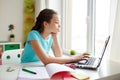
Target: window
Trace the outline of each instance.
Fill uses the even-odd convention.
[[[87,11],[87,0],[72,0],[72,28],[71,43],[71,49],[74,49],[78,51],[78,52],[82,52],[86,51],[86,44],[87,36],[86,38],[87,34],[87,25],[86,21]],[[78,7],[79,5],[79,9]]]
[[[109,29],[108,24],[109,20],[109,16],[110,0],[66,0],[62,2],[64,3],[63,10],[64,13],[63,16],[65,18],[63,22],[66,22],[62,24],[65,26],[63,28],[64,32],[63,39],[64,41],[63,46],[64,44],[63,48],[70,49],[74,49],[78,51],[78,52],[82,52],[87,51],[94,53],[98,53],[98,54],[102,51],[103,45],[105,40],[108,35]]]

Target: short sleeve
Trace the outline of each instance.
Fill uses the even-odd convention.
[[[27,41],[34,40],[39,40],[38,35],[39,37],[39,33],[36,31],[32,31],[28,34],[28,38]]]

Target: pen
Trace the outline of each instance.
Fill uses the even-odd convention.
[[[23,68],[22,67],[22,71],[23,71],[33,74],[37,74],[37,73],[27,69]]]

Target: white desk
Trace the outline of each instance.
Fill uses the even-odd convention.
[[[80,69],[76,69],[76,71],[85,73],[89,75],[90,76],[90,80],[93,80],[98,79],[99,80],[100,78],[109,77],[107,76],[112,76],[112,78],[111,79],[107,78],[109,79],[100,79],[103,80],[120,80],[120,63],[118,63],[111,61],[102,61],[102,63],[98,70],[92,70]],[[42,63],[37,62],[35,63],[29,63],[20,65],[0,65],[0,80],[17,80],[17,77],[14,77],[18,75],[19,71],[14,72],[12,73],[8,72],[6,73],[5,71],[7,67],[11,66],[12,67],[13,66],[13,68],[18,69],[22,66],[24,65],[25,66],[44,66],[40,64]],[[118,76],[113,76],[113,75],[117,75]]]
[[[17,77],[19,73],[19,70],[21,66],[17,65],[0,65],[0,80],[17,80]],[[14,71],[10,71],[11,70],[14,69]],[[11,68],[12,69],[10,69],[10,68]],[[9,72],[8,70],[9,69]]]
[[[107,78],[109,79],[106,78],[105,80],[110,80],[109,78],[111,75],[113,78],[114,79],[110,79],[113,80],[120,80],[120,68],[120,63],[112,62],[114,61],[103,60],[100,66],[97,70],[93,70],[81,69],[76,69],[76,71],[82,72],[87,74],[90,75],[90,80],[93,80],[98,79],[99,80],[100,79],[103,80],[104,77],[109,77]],[[113,76],[114,74],[115,76]],[[102,78],[103,79],[101,79],[101,78]],[[117,79],[115,79],[115,78],[116,78]],[[117,76],[116,76],[116,75],[117,75]],[[118,76],[118,75],[119,75],[119,76]],[[119,79],[118,79],[118,78],[119,78]]]

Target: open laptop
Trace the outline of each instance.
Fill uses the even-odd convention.
[[[97,69],[100,65],[105,52],[107,46],[110,38],[110,36],[108,36],[105,42],[102,53],[100,57],[89,57],[88,59],[81,61],[77,62],[77,66],[76,64],[77,68],[91,69]]]

